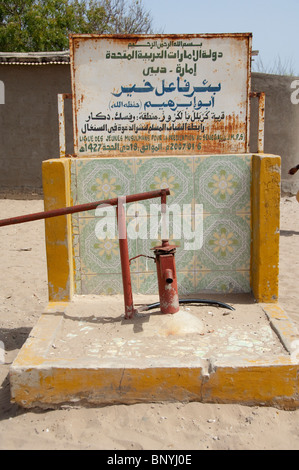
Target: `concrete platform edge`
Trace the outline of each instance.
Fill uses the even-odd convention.
[[[263,309],[268,317],[272,327],[290,355],[263,360],[248,356],[247,360],[210,358],[189,364],[184,364],[165,361],[162,365],[149,366],[145,360],[144,367],[134,367],[122,361],[118,364],[85,364],[77,361],[64,363],[62,361],[50,362],[45,360],[45,352],[49,347],[61,320],[61,316],[50,315],[57,308],[62,310],[66,304],[50,303],[46,312],[40,318],[10,369],[11,400],[25,408],[58,408],[64,406],[100,406],[120,403],[125,404],[159,402],[187,402],[196,401],[206,403],[236,403],[246,405],[273,406],[284,409],[295,409],[299,407],[298,375],[299,363],[298,343],[298,333],[279,304],[264,304]]]

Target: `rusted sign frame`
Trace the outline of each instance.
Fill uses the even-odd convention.
[[[263,92],[254,92],[250,93],[250,98],[258,98],[258,149],[258,153],[264,153],[264,145],[265,123],[265,93]]]
[[[59,132],[59,152],[60,158],[62,158],[66,156],[66,142],[65,121],[65,110],[64,103],[65,99],[72,99],[72,94],[68,94],[64,93],[66,94],[58,94],[58,110]]]
[[[73,120],[74,142],[74,151],[76,156],[91,156],[108,157],[113,155],[101,153],[79,154],[78,129],[77,113],[76,106],[77,100],[83,100],[85,96],[77,94],[75,76],[75,66],[74,62],[75,50],[78,45],[78,40],[88,40],[92,39],[96,41],[102,39],[114,40],[120,42],[124,41],[153,40],[166,40],[173,41],[186,39],[191,40],[197,38],[205,39],[218,38],[231,38],[245,40],[247,45],[247,59],[246,70],[247,74],[246,93],[246,115],[243,124],[245,129],[244,133],[245,135],[242,147],[242,151],[234,151],[231,153],[240,153],[249,152],[250,130],[250,100],[251,78],[251,65],[252,43],[252,33],[225,33],[223,34],[200,34],[178,35],[108,35],[86,34],[87,35],[75,34],[70,36],[70,49],[71,67],[72,85],[73,107]],[[193,152],[176,152],[171,154],[203,154],[211,152],[203,152],[193,149]],[[137,154],[128,152],[123,156],[132,156]],[[166,154],[165,152],[160,154]],[[215,151],[214,153],[219,153]]]

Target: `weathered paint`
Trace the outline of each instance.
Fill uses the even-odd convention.
[[[254,92],[250,93],[250,98],[258,98],[258,153],[263,153],[264,151],[264,145],[265,123],[265,93],[263,92]]]
[[[290,320],[286,313],[279,304],[266,304],[262,307],[269,320],[272,328],[275,332],[279,338],[285,349],[292,355],[295,349],[298,350],[299,343],[298,340],[298,330],[294,324]]]
[[[129,319],[133,318],[135,311],[133,301],[130,267],[129,255],[126,224],[126,218],[124,206],[125,202],[125,197],[119,198],[119,203],[116,211],[117,215],[117,219],[119,238],[118,243],[119,247],[122,275],[123,284],[124,302],[125,318]]]
[[[252,234],[251,259],[251,284],[254,296],[258,302],[277,302],[278,298],[279,254],[280,203],[280,170],[281,160],[279,156],[265,155],[253,155],[252,166]]]
[[[249,150],[249,104],[251,49],[251,33],[237,34],[171,35],[125,35],[72,35],[70,40],[75,154],[80,156],[149,155],[243,153]]]
[[[247,405],[261,405],[274,406],[284,409],[293,409],[298,408],[298,365],[271,365],[267,366],[235,367],[227,366],[217,367],[215,371],[207,376],[203,376],[203,368],[178,368],[172,367],[144,369],[114,369],[74,368],[54,367],[50,370],[36,368],[28,372],[27,381],[25,375],[17,377],[18,371],[13,371],[11,375],[13,382],[13,401],[27,409],[36,406],[49,408],[69,404],[98,405],[123,403],[127,404],[172,401],[187,402],[196,401],[206,403],[235,403]]]
[[[162,246],[158,246],[154,248],[156,266],[158,282],[158,287],[160,303],[160,309],[163,314],[172,314],[179,311],[179,301],[175,260],[175,255],[176,247],[169,245],[168,241],[164,240]]]
[[[240,403],[250,405],[262,405],[275,406],[287,409],[297,408],[299,404],[298,395],[298,365],[289,364],[280,364],[254,365],[246,367],[218,366],[214,373],[210,374],[209,380],[205,384],[203,388],[203,397],[205,402],[228,403]]]
[[[102,204],[106,205],[115,206],[119,204],[119,198],[117,197],[115,198],[102,200],[89,203],[71,206],[64,207],[50,210],[18,216],[0,220],[0,227],[9,225],[13,225],[32,221],[44,219],[51,218],[64,215],[87,211],[95,209]],[[170,194],[169,189],[163,189],[159,190],[143,193],[136,194],[132,195],[124,196],[123,197],[126,203],[132,202],[159,197],[163,194]]]
[[[10,369],[11,396],[13,401],[26,408],[31,408],[36,406],[49,408],[69,404],[98,405],[120,403],[128,404],[141,402],[178,401],[184,402],[195,401],[206,403],[237,403],[247,405],[264,405],[287,409],[299,408],[299,358],[286,354],[256,356],[250,351],[242,358],[229,354],[226,358],[222,355],[198,359],[193,356],[186,365],[186,358],[161,356],[154,361],[140,354],[137,365],[127,364],[127,357],[119,358],[119,362],[94,357],[87,361],[85,357],[74,358],[67,353],[61,357],[55,355],[55,344],[60,331],[67,333],[65,319],[71,310],[68,302],[50,302],[44,313],[40,318]],[[268,315],[272,327],[275,320],[283,321],[284,325],[280,333],[282,342],[286,344],[296,337],[291,322],[281,307],[271,304],[264,304],[263,309]],[[190,343],[188,334],[184,341]],[[156,346],[153,336],[153,351]],[[184,340],[183,336],[179,336],[180,342]]]
[[[36,407],[53,407],[68,404],[79,404],[98,405],[120,403],[128,404],[141,402],[178,401],[185,402],[196,401],[206,403],[237,403],[247,405],[265,405],[288,409],[299,407],[298,390],[298,380],[299,364],[284,356],[265,360],[248,357],[248,361],[220,360],[215,362],[208,360],[197,365],[191,364],[187,365],[168,363],[166,358],[164,367],[156,366],[140,365],[136,368],[125,366],[124,361],[120,361],[119,367],[110,367],[104,364],[86,364],[77,360],[72,361],[58,360],[49,361],[47,354],[63,315],[42,315],[30,339],[24,345],[21,352],[13,364],[10,373],[12,401],[26,408]]]
[[[63,215],[53,218],[49,218],[45,220],[45,234],[47,261],[49,301],[66,301],[71,299],[73,292],[73,266],[72,245],[71,222],[71,215]],[[70,205],[70,160],[66,158],[62,158],[59,160],[48,160],[43,162],[42,167],[43,188],[44,196],[44,205],[45,211],[66,207]]]
[[[65,99],[71,99],[73,95],[69,94],[58,94],[58,112],[59,134],[59,149],[60,157],[62,158],[66,156],[66,147],[65,128],[65,116],[64,103]]]

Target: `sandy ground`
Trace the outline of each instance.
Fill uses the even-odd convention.
[[[47,304],[47,279],[43,221],[0,228],[0,338],[5,344],[5,364],[0,365],[0,449],[64,449],[167,450],[216,450],[229,449],[233,450],[258,449],[299,449],[299,411],[284,411],[269,407],[250,407],[238,405],[226,405],[191,403],[120,405],[95,408],[73,408],[45,411],[22,409],[10,402],[9,382],[7,377],[10,365]],[[280,299],[280,303],[299,328],[299,314],[297,296],[297,279],[299,272],[299,205],[294,197],[281,197]],[[0,204],[0,218],[43,210],[43,202],[39,200],[15,200],[1,199]]]

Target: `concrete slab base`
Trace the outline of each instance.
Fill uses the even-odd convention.
[[[40,318],[10,369],[11,400],[26,408],[36,407],[51,408],[74,405],[97,406],[106,404],[175,401],[187,402],[192,401],[276,406],[287,410],[299,407],[298,387],[299,357],[299,334],[279,304],[257,304],[250,295],[210,296],[214,300],[229,303],[235,310],[203,304],[184,304],[178,313],[171,315],[162,315],[158,309],[144,310],[144,306],[159,300],[156,296],[135,295],[133,301],[139,312],[133,320],[124,320],[123,296],[80,296],[67,303],[50,303]]]

